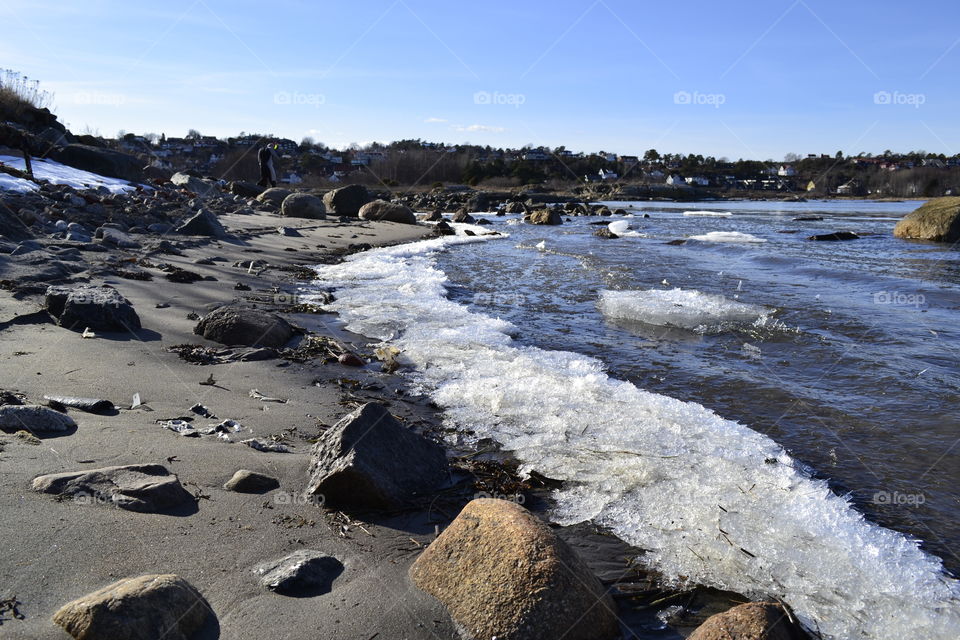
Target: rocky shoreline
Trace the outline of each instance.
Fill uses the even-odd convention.
[[[670,628],[703,640],[741,628],[745,637],[795,637],[788,613],[779,603],[741,606],[708,621],[746,598],[702,589],[672,590],[635,564],[638,551],[590,526],[551,528],[535,515],[548,507],[549,479],[517,477],[509,460],[488,452],[442,450],[438,409],[408,393],[390,353],[377,352],[319,308],[328,292],[302,296],[315,274],[308,268],[359,251],[455,231],[418,224],[412,212],[448,208],[415,195],[382,202],[358,187],[319,195],[229,186],[182,174],[168,184],[125,192],[42,184],[34,192],[2,194],[0,256],[0,369],[4,381],[0,409],[0,503],[4,548],[0,618],[4,638],[298,638],[310,635],[355,638],[609,638]],[[485,206],[519,205],[532,221],[548,224],[561,214],[494,193]],[[563,214],[606,215],[587,203],[569,202]],[[460,220],[485,207],[467,198],[460,206]]]

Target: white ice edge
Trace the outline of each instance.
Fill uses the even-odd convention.
[[[921,551],[916,541],[867,521],[845,499],[832,493],[825,481],[813,479],[773,440],[702,406],[645,391],[606,375],[602,362],[584,355],[517,346],[509,336],[512,324],[474,312],[446,298],[446,275],[436,268],[435,253],[457,245],[485,239],[457,235],[355,254],[339,265],[317,267],[320,283],[337,287],[337,300],[326,307],[339,313],[349,329],[399,347],[414,384],[445,409],[445,419],[462,430],[497,440],[530,470],[568,482],[556,495],[559,507],[553,518],[564,524],[592,519],[628,542],[649,551],[645,559],[674,582],[688,581],[736,591],[755,598],[779,597],[788,603],[805,624],[831,639],[903,640],[907,638],[954,640],[960,636],[960,586],[943,573],[941,560]]]
[[[598,306],[603,315],[611,319],[636,321],[659,326],[669,326],[686,329],[694,329],[725,324],[753,323],[771,314],[772,310],[762,306],[730,300],[723,296],[703,293],[698,291],[676,288],[668,290],[629,290],[619,291],[605,290],[600,292]]]
[[[689,239],[704,242],[739,243],[765,243],[767,240],[750,234],[732,231],[713,231],[705,234],[690,236]]]
[[[38,180],[47,181],[53,184],[70,186],[76,189],[86,189],[104,186],[112,193],[117,194],[127,192],[136,188],[127,181],[108,177],[71,167],[51,160],[33,159],[32,164],[33,175]],[[10,167],[23,171],[25,167],[24,159],[13,156],[0,155],[0,162]],[[27,189],[21,184],[14,184],[12,190],[22,192],[36,190],[36,185],[25,180],[20,181],[34,186],[34,189]],[[0,190],[7,190],[2,178],[0,178]]]

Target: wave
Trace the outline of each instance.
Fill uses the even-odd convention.
[[[953,640],[960,636],[960,587],[943,573],[941,560],[923,552],[916,541],[869,522],[769,438],[700,405],[648,392],[608,376],[601,361],[583,355],[516,345],[508,334],[516,328],[508,322],[477,313],[446,298],[446,275],[435,266],[435,253],[478,238],[448,237],[355,254],[339,265],[316,267],[322,283],[337,287],[337,299],[326,307],[339,313],[350,330],[390,343],[399,349],[413,386],[441,406],[448,424],[478,439],[492,437],[521,461],[523,472],[536,471],[566,483],[555,494],[554,520],[563,524],[592,520],[645,551],[645,561],[675,584],[697,583],[738,592],[752,598],[781,597],[805,624],[828,638]]]

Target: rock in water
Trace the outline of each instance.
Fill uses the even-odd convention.
[[[139,464],[46,475],[35,478],[31,486],[36,491],[81,500],[111,504],[126,510],[149,513],[163,511],[180,505],[193,499],[180,483],[177,477],[169,472],[164,466],[157,464]]]
[[[342,419],[319,438],[313,449],[307,494],[324,495],[325,503],[352,508],[395,508],[404,506],[414,498],[426,494],[440,486],[448,476],[446,455],[441,447],[408,429],[391,416],[384,406],[374,403],[369,403]]]
[[[262,493],[279,487],[279,482],[276,478],[248,470],[240,469],[223,485],[224,489],[241,493]]]
[[[177,227],[176,232],[181,234],[222,238],[228,235],[225,229],[215,214],[206,209],[201,209],[198,213]]]
[[[293,335],[293,327],[282,318],[270,312],[231,305],[227,305],[218,308],[201,319],[194,329],[194,333],[210,340],[228,345],[237,345],[279,348],[288,342]]]
[[[323,201],[315,196],[304,193],[292,193],[285,198],[282,202],[281,209],[281,215],[287,217],[291,217],[315,219],[326,219],[326,212]]]
[[[807,640],[808,636],[791,623],[784,609],[779,604],[753,602],[734,607],[726,612],[711,616],[689,636],[688,640]]]
[[[359,185],[349,185],[326,193],[323,198],[323,202],[329,212],[334,215],[354,217],[358,216],[360,209],[372,200],[365,186]]]
[[[374,221],[385,221],[406,224],[417,224],[416,215],[405,205],[388,202],[384,200],[376,200],[366,204],[359,210],[359,218]]]
[[[0,409],[0,430],[13,433],[22,430],[32,433],[48,434],[53,433],[61,433],[71,430],[77,426],[75,422],[71,417],[47,407],[32,405],[2,405]]]
[[[220,192],[214,184],[186,173],[176,173],[170,179],[171,183],[187,190],[203,198],[215,195]]]
[[[475,499],[469,503],[449,526],[423,553],[410,568],[410,577],[416,585],[442,602],[467,637],[483,640],[601,640],[620,637],[615,604],[598,580],[571,548],[551,531],[548,526],[519,505],[500,499]]]
[[[473,224],[476,223],[476,219],[466,211],[458,211],[452,218],[452,222],[459,223]]]
[[[960,239],[960,196],[937,198],[929,201],[900,220],[894,228],[894,236],[899,238],[928,240],[942,242],[955,242]]]
[[[78,640],[190,640],[201,630],[213,614],[209,604],[197,590],[179,576],[169,575],[147,575],[121,580],[63,606],[53,617],[53,621]]]
[[[140,320],[130,302],[112,288],[82,285],[77,287],[63,286],[49,286],[46,293],[45,308],[50,314],[58,318],[58,324],[62,327],[81,332],[86,328],[96,331],[135,331],[141,328]]]
[[[260,577],[260,582],[264,587],[282,594],[295,594],[308,591],[315,595],[330,592],[334,579],[342,573],[343,565],[339,560],[318,551],[306,550],[299,550],[280,559],[260,564],[253,569],[254,573]]]
[[[293,192],[289,189],[277,187],[273,187],[263,192],[258,196],[256,198],[257,201],[263,203],[269,203],[279,207],[282,203],[284,199]]]
[[[540,209],[532,212],[526,219],[529,224],[542,225],[559,225],[564,224],[560,213],[551,209]]]
[[[819,234],[808,237],[808,240],[817,241],[842,241],[855,240],[861,237],[855,233],[847,231],[840,231],[826,234]]]

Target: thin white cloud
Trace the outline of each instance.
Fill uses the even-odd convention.
[[[448,120],[441,118],[433,117],[429,117],[424,120],[425,123],[444,123],[448,122]]]
[[[506,131],[506,129],[502,127],[476,124],[466,126],[462,125],[453,125],[451,128],[456,131],[461,132],[485,132],[498,133]]]

